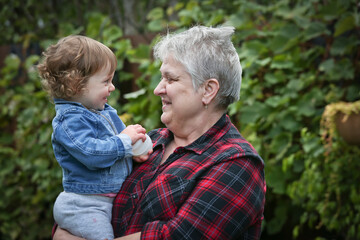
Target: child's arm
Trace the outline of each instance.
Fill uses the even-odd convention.
[[[132,125],[125,129],[120,135],[124,135],[128,139],[128,143],[123,142],[121,137],[115,135],[104,138],[98,138],[97,120],[89,115],[81,115],[76,112],[68,112],[54,129],[53,138],[53,143],[57,149],[63,156],[66,152],[89,168],[94,170],[112,166],[115,162],[122,158],[131,156],[131,143],[139,139],[146,139],[145,133],[145,129],[139,125]],[[60,154],[59,158],[61,162],[62,157]]]

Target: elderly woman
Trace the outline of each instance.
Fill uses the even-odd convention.
[[[121,239],[260,239],[265,199],[264,162],[251,145],[240,134],[226,114],[228,105],[239,99],[242,71],[238,55],[231,41],[234,28],[230,27],[213,28],[197,26],[181,33],[165,36],[154,48],[154,56],[162,61],[161,72],[161,81],[153,92],[162,99],[162,111],[161,120],[167,127],[149,132],[153,142],[153,152],[148,159],[142,158],[135,159],[143,163],[136,166],[131,174],[125,181],[114,202],[112,221],[115,236]],[[69,239],[68,233],[60,229],[56,233],[57,239]]]

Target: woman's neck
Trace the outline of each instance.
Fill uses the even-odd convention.
[[[175,129],[169,129],[173,132],[174,136],[174,140],[173,140],[176,147],[189,145],[190,144],[196,140],[211,128],[221,117],[224,113],[224,111],[218,111],[214,112],[210,113],[212,114],[205,113],[207,114],[201,114],[197,117],[191,120],[191,122],[186,123],[181,126],[179,126]]]

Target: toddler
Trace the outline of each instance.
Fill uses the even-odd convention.
[[[55,156],[63,170],[63,185],[64,191],[57,197],[53,211],[55,220],[59,227],[63,228],[75,235],[88,239],[114,239],[111,220],[112,203],[124,180],[132,170],[132,144],[139,140],[144,141],[146,130],[138,124],[126,127],[117,115],[117,111],[107,104],[108,98],[115,88],[112,82],[117,63],[114,53],[103,44],[88,37],[72,35],[61,39],[57,43],[47,48],[43,55],[42,62],[37,66],[44,88],[54,100],[56,115],[52,122],[53,129],[52,138],[52,144]]]

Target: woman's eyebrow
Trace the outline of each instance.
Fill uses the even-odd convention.
[[[180,77],[180,75],[175,74],[171,72],[165,72],[161,74],[163,75],[162,76],[174,78],[176,79]]]

